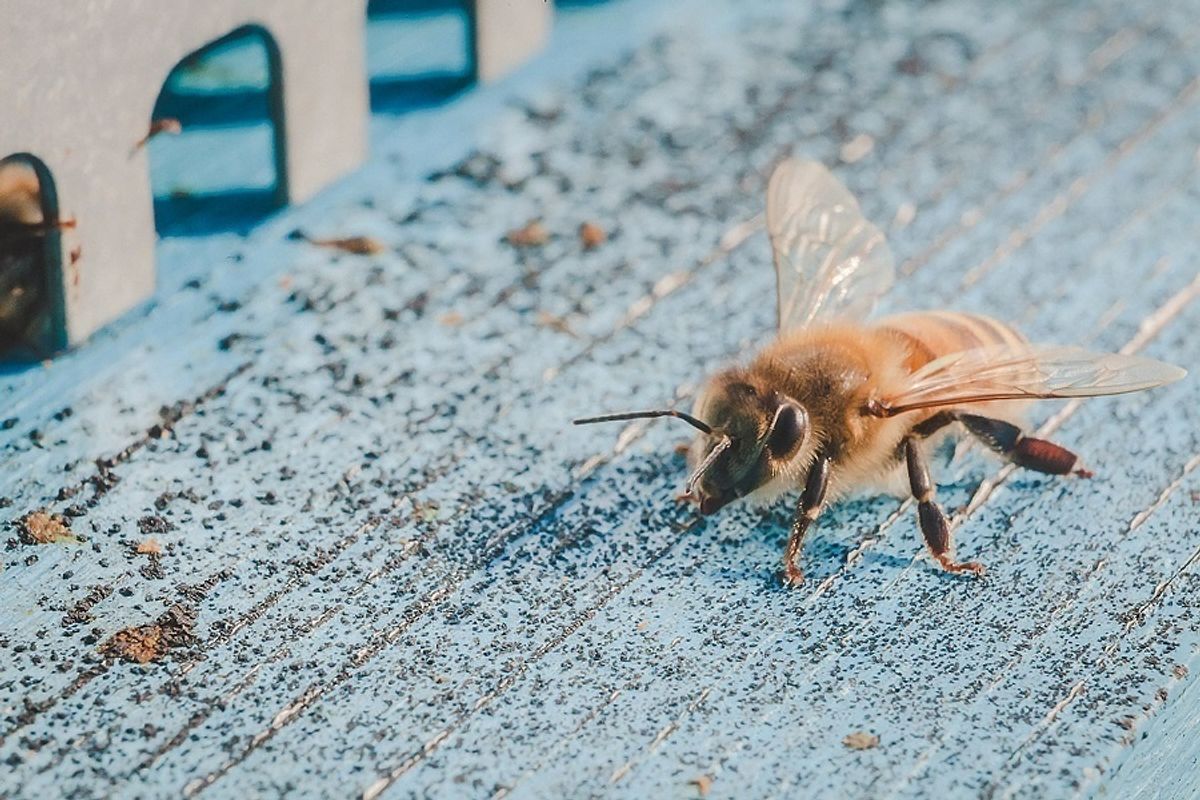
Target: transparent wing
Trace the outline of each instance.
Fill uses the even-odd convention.
[[[777,278],[778,328],[780,332],[808,325],[818,319],[836,317],[862,318],[868,315],[881,295],[893,284],[893,259],[882,232],[863,217],[856,199],[822,164],[813,161],[788,159],[777,166],[768,185],[766,218]]]
[[[1186,375],[1186,370],[1152,359],[1120,354],[1097,353],[1074,347],[1027,345],[989,347],[963,351],[939,358],[913,373],[906,387],[895,395],[878,399],[878,413],[888,416],[919,409],[960,405],[995,400],[1046,399],[1111,395],[1143,390],[1178,380]]]

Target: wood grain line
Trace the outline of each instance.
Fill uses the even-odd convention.
[[[39,704],[20,716],[17,721],[0,735],[0,746],[15,733],[25,728],[58,703],[73,696],[94,679],[106,673],[115,662],[111,659],[106,659],[93,666],[85,669],[64,689],[55,696]],[[150,442],[159,438],[161,427],[156,424],[113,456],[96,460],[99,474],[84,479],[74,484],[75,491],[81,491],[95,480],[97,488],[93,500],[97,499],[109,490],[105,487],[109,479],[105,474],[126,463]],[[170,425],[174,425],[193,414],[206,403],[221,395],[232,381],[247,371],[252,364],[247,361],[225,375],[220,381],[190,401],[177,403],[178,413],[174,415]]]
[[[577,615],[568,626],[538,648],[516,668],[511,671],[486,694],[479,698],[469,711],[460,713],[455,720],[433,735],[422,748],[412,753],[399,765],[383,775],[362,792],[362,800],[373,800],[407,772],[430,755],[471,717],[492,703],[520,679],[531,667],[560,646],[576,631],[588,622],[609,602],[640,577],[646,569],[654,565],[680,541],[677,537],[658,550],[647,563],[635,571],[623,582],[614,585],[601,597],[600,602]],[[267,740],[299,713],[319,694],[332,687],[328,684],[318,690],[315,686],[298,702],[286,708],[278,714],[270,727],[259,734],[244,753],[221,769],[189,784],[184,793],[190,797],[209,786],[249,754],[251,750]]]
[[[1061,192],[1041,207],[1027,223],[1012,231],[1006,241],[983,261],[967,271],[961,282],[962,287],[966,288],[976,283],[993,268],[1025,245],[1049,222],[1059,217],[1089,190],[1096,180],[1110,172],[1142,142],[1189,105],[1200,90],[1200,78],[1195,78],[1177,94],[1169,106],[1158,114],[1144,126],[1118,144],[1105,160],[1100,167],[1076,178]]]
[[[1012,764],[1031,745],[1035,743],[1051,729],[1057,716],[1072,702],[1086,691],[1086,683],[1104,669],[1107,660],[1113,656],[1135,628],[1140,627],[1145,621],[1151,609],[1159,603],[1178,579],[1200,562],[1200,548],[1197,548],[1166,580],[1156,584],[1150,596],[1130,613],[1130,618],[1119,633],[1105,647],[1103,653],[1084,677],[1079,679],[1070,690],[1047,714],[1043,721],[1036,726],[1017,748],[1010,752],[1005,762]],[[982,791],[983,796],[991,797],[996,795],[1003,783],[999,777]],[[1012,787],[1000,796],[1009,797],[1015,792],[1017,787]]]
[[[1054,163],[1076,143],[1081,141],[1111,116],[1111,109],[1105,108],[1098,114],[1089,116],[1082,127],[1068,138],[1045,149],[1030,168],[1022,170],[983,203],[966,212],[958,223],[949,227],[922,250],[902,263],[898,269],[901,275],[910,275],[931,261],[933,257],[962,235],[978,225],[996,205],[1023,189],[1037,172]],[[983,273],[996,266],[986,261],[974,268],[980,273],[973,276],[969,271],[963,282],[965,286],[977,282]],[[960,179],[941,184],[931,198],[936,200],[956,186]],[[1193,44],[1200,36],[1200,32],[1195,32],[1186,38],[1187,44]],[[1023,238],[1019,231],[1011,233],[1010,243]],[[1100,71],[1089,75],[1089,80],[1098,76]]]
[[[1106,70],[1127,53],[1153,29],[1143,24],[1121,29],[1095,48],[1088,58],[1088,69],[1074,81],[1058,83],[1053,91],[1042,97],[1040,102],[1032,108],[1029,117],[1036,118],[1040,109],[1064,96],[1068,90],[1077,89],[1093,82]],[[960,172],[941,181],[928,198],[926,202],[937,202],[962,181]],[[946,139],[952,129],[947,127],[938,127],[934,132],[913,144],[914,148],[936,147]],[[1023,170],[1000,189],[1007,195],[1021,187],[1033,174],[1033,170]],[[1079,139],[1076,135],[1057,145],[1047,148],[1039,162],[1043,166],[1057,156],[1070,143]],[[901,274],[910,274],[928,259],[921,256],[931,256],[934,251],[928,248],[917,256],[909,260],[900,268]],[[1021,73],[1028,76],[1041,64],[1030,61],[1022,65]],[[1083,130],[1091,130],[1103,120],[1104,116],[1088,119]],[[880,185],[887,186],[893,182],[894,173],[887,173],[881,178]],[[982,56],[972,67],[972,76],[976,77],[983,60]],[[1031,29],[1036,28],[1047,16],[1042,15],[1031,22]],[[955,89],[970,82],[970,78],[955,85]],[[970,226],[977,224],[980,215]]]
[[[1139,351],[1164,329],[1193,300],[1200,294],[1200,274],[1196,279],[1176,293],[1143,320],[1137,333],[1119,351],[1124,354],[1133,354]],[[997,489],[1017,469],[1010,464],[1005,466],[992,478],[984,481],[964,511],[952,520],[952,527],[956,527],[988,501]],[[1078,410],[1083,401],[1074,399],[1038,429],[1039,436],[1049,435]],[[985,694],[994,690],[1007,678],[1010,668],[1019,662],[1028,648],[1023,648],[997,671],[998,677],[984,690]],[[1038,739],[1062,709],[1057,706],[1048,717],[1045,729],[1035,729],[1010,757],[1010,761],[1019,752]],[[918,765],[925,763],[930,755],[942,746],[945,737],[940,737],[926,749],[918,760]],[[1180,478],[1169,486],[1177,487],[1186,475],[1200,464],[1200,453],[1189,461]],[[895,794],[899,787],[906,785],[919,773],[919,766],[910,771],[893,789],[889,796]],[[1135,519],[1145,514],[1142,522],[1166,502],[1160,494],[1161,503],[1157,501],[1137,515]],[[1103,559],[1094,564],[1088,579],[1105,566]],[[1051,615],[1056,616],[1064,612],[1074,598],[1059,607]],[[1136,527],[1131,523],[1124,535],[1133,531]],[[1078,696],[1076,691],[1067,702]]]

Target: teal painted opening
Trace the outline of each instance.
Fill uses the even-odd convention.
[[[276,40],[261,26],[243,26],[184,57],[168,74],[148,124],[151,130],[164,129],[148,140],[156,229],[163,236],[204,235],[223,232],[244,232],[288,202],[282,57]]]
[[[43,359],[66,346],[65,301],[63,294],[61,229],[72,226],[72,220],[60,220],[57,194],[52,174],[43,161],[29,153],[16,153],[0,159],[0,361],[17,362]]]
[[[396,115],[448,102],[473,85],[477,78],[475,43],[474,1],[468,0],[369,0],[367,8],[367,57],[371,108],[373,112]]]

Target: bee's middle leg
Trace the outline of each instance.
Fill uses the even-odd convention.
[[[935,489],[924,456],[920,450],[917,437],[910,436],[904,439],[903,447],[911,491],[917,501],[920,526],[928,549],[943,569],[953,573],[969,572],[981,576],[984,572],[984,566],[977,562],[956,562],[952,556],[952,538],[949,523],[943,511],[935,499]]]
[[[1048,474],[1062,475],[1072,473],[1080,477],[1091,477],[1092,473],[1080,466],[1079,459],[1075,453],[1050,441],[1026,436],[1019,427],[1006,421],[970,414],[959,414],[958,418],[967,428],[974,435],[990,448],[1019,466]]]
[[[822,509],[828,486],[831,460],[826,454],[818,455],[807,476],[804,490],[796,510],[783,560],[783,581],[790,585],[798,585],[804,582],[803,570],[796,564],[808,528],[818,517]]]

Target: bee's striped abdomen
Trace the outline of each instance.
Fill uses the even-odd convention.
[[[950,311],[926,311],[895,315],[883,319],[877,324],[881,330],[897,335],[908,346],[909,356],[906,365],[909,371],[914,371],[939,357],[956,352],[984,347],[1025,345],[1026,339],[1011,326],[986,316]]]

